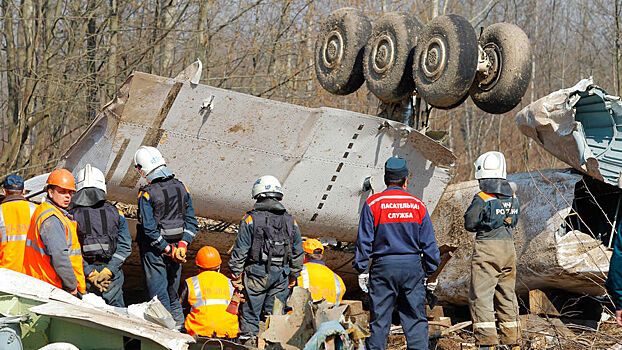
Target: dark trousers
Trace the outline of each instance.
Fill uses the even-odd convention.
[[[392,314],[396,305],[399,313],[401,323],[407,342],[407,349],[428,349],[428,326],[425,308],[425,289],[423,283],[424,275],[420,259],[416,256],[386,256],[373,260],[370,270],[370,283],[369,287],[370,303],[370,337],[366,339],[366,350],[385,349],[391,325]]]
[[[246,302],[241,304],[241,308],[239,316],[240,335],[257,335],[259,328],[259,324],[262,311],[267,315],[271,314],[274,304],[274,297],[285,303],[288,295],[288,280],[289,268],[271,266],[270,271],[266,272],[266,265],[254,264],[245,267],[243,281],[245,289],[245,294]]]
[[[170,257],[162,255],[159,251],[157,251],[147,243],[140,240],[139,247],[142,265],[144,270],[145,282],[149,298],[157,296],[159,300],[171,314],[178,328],[183,327],[185,318],[183,312],[179,299],[178,293],[181,277],[181,265],[173,261]]]
[[[87,292],[95,294],[102,297],[108,305],[119,307],[125,307],[122,288],[124,281],[124,276],[123,272],[120,268],[119,271],[115,273],[110,280],[110,284],[105,292],[100,292],[98,288],[91,284],[87,278],[86,283]],[[95,269],[100,272],[107,266],[105,265],[95,265]]]

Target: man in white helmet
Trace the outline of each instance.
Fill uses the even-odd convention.
[[[301,233],[297,223],[280,202],[283,197],[283,191],[280,183],[275,177],[267,175],[259,178],[252,187],[252,198],[257,200],[253,210],[249,211],[241,220],[235,244],[228,264],[232,275],[232,282],[238,290],[244,290],[246,302],[242,305],[239,317],[241,340],[252,338],[257,335],[262,311],[267,315],[271,314],[275,297],[285,303],[288,293],[288,288],[294,286],[303,266],[303,253]]]
[[[69,212],[77,223],[77,231],[82,251],[84,271],[87,291],[99,295],[110,305],[120,307],[125,307],[122,289],[124,281],[124,275],[121,266],[131,253],[131,238],[126,219],[122,212],[105,200],[106,190],[105,177],[100,170],[88,164],[78,172],[76,186],[77,191],[71,200],[72,208]]]
[[[516,270],[516,255],[514,246],[513,229],[517,224],[520,210],[518,200],[506,177],[506,162],[502,153],[493,151],[482,154],[475,162],[475,176],[479,181],[480,192],[476,194],[464,216],[466,229],[471,232],[476,232],[472,259],[470,293],[470,306],[476,343],[480,349],[494,349],[499,343],[497,336],[498,328],[501,344],[511,346],[512,350],[519,349],[520,334],[517,299],[515,292]]]
[[[138,204],[139,224],[136,240],[139,247],[149,298],[157,297],[172,315],[179,330],[183,330],[184,320],[183,310],[179,301],[178,292],[181,275],[181,264],[186,262],[187,247],[195,237],[198,227],[189,191],[183,183],[174,177],[173,173],[168,169],[162,156],[156,148],[148,146],[142,146],[135,152],[134,161],[136,170],[147,180],[148,184],[140,188],[138,196]]]

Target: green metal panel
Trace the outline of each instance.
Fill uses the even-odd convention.
[[[21,329],[21,339],[25,350],[35,350],[48,344],[48,338],[47,331],[50,321],[48,317],[38,315],[29,311],[29,308],[41,304],[41,302],[26,298],[0,293],[0,313],[9,316],[25,315],[26,314],[30,315],[30,321],[20,323]]]
[[[52,318],[49,331],[49,337],[51,342],[65,342],[70,343],[82,350],[124,350],[123,335],[98,329],[67,321],[60,318]]]

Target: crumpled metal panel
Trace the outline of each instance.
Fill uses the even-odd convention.
[[[515,117],[515,122],[521,132],[535,141],[549,152],[564,162],[594,178],[618,187],[618,180],[622,171],[622,103],[618,97],[608,95],[589,78],[582,80],[572,87],[554,92],[540,99],[521,110]]]
[[[251,187],[257,178],[266,174],[274,175],[282,182],[285,193],[283,204],[296,219],[305,235],[333,237],[345,241],[355,241],[360,207],[372,192],[361,190],[364,179],[369,176],[375,178],[375,191],[383,190],[383,164],[389,156],[406,157],[411,171],[409,191],[421,198],[432,213],[450,178],[448,170],[456,157],[447,149],[431,139],[402,124],[367,115],[330,108],[306,108],[203,85],[141,73],[133,73],[122,86],[118,96],[104,108],[96,119],[64,156],[60,164],[75,173],[87,163],[102,169],[106,176],[109,200],[135,203],[138,187],[144,183],[133,167],[133,154],[140,145],[152,145],[161,151],[169,167],[190,189],[197,215],[237,223],[245,212],[252,208]]]
[[[187,350],[189,343],[194,343],[194,339],[189,335],[170,330],[154,323],[138,318],[99,308],[85,302],[50,284],[32,277],[8,269],[0,268],[0,293],[11,294],[39,301],[43,304],[30,308],[30,311],[42,315],[70,319],[74,322],[97,328],[103,328],[108,330],[124,332],[137,338],[150,340],[161,345],[165,348],[173,350]]]
[[[608,270],[611,253],[600,241],[584,233],[577,231],[566,232],[565,220],[570,212],[576,184],[582,177],[567,170],[547,170],[539,172],[508,174],[508,180],[516,184],[516,193],[519,200],[521,213],[517,228],[514,230],[517,259],[517,277],[516,290],[519,295],[526,295],[530,289],[554,288],[590,295],[601,295],[605,293],[603,285]],[[453,256],[439,276],[439,286],[436,293],[440,300],[454,304],[468,304],[471,259],[475,234],[466,231],[463,226],[464,221],[462,217],[479,188],[477,180],[449,185],[432,218],[437,238],[439,244],[450,244],[458,247]]]

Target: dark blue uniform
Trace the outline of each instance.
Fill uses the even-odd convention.
[[[424,279],[436,270],[440,262],[440,256],[431,220],[423,202],[400,187],[389,187],[384,191],[370,197],[362,207],[353,266],[359,273],[365,272],[371,257],[369,292],[370,296],[370,336],[366,341],[366,349],[385,349],[390,328],[392,313],[397,303],[401,322],[408,344],[408,349],[428,349],[428,327],[425,309],[425,289],[423,283]]]
[[[180,240],[191,243],[198,230],[198,226],[189,192],[187,188],[178,180],[172,177],[154,179],[151,183],[141,188],[138,197],[138,209],[141,228],[137,234],[136,240],[138,244],[146,282],[147,290],[150,298],[157,295],[159,300],[172,315],[178,327],[183,327],[184,321],[183,311],[178,296],[181,274],[181,265],[173,261],[171,257],[163,255],[166,247],[170,244],[176,245]]]

